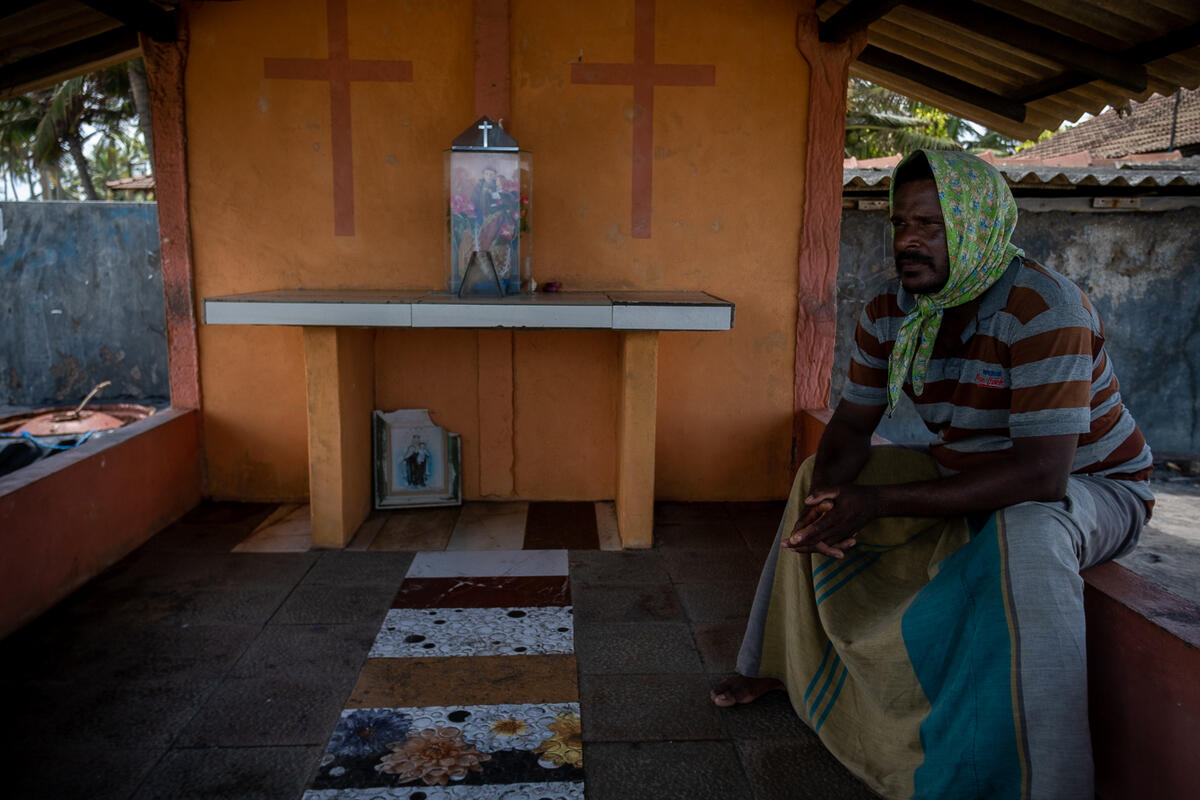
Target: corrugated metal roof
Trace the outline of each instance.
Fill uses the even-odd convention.
[[[1200,187],[1200,158],[1173,160],[1169,168],[1164,164],[1149,166],[1145,164],[1074,167],[1020,164],[1005,165],[1001,162],[996,164],[1011,186],[1024,188],[1065,186],[1082,187],[1143,188]],[[889,187],[893,169],[889,167],[847,168],[843,170],[843,189],[883,189]]]
[[[1056,130],[1063,121],[1075,121],[1085,112],[1098,114],[1107,106],[1119,107],[1131,98],[1142,102],[1155,93],[1170,95],[1178,88],[1200,88],[1200,2],[1185,0],[985,0],[979,2],[824,0],[817,9],[826,41],[842,41],[855,30],[867,29],[867,47],[849,69],[851,74],[931,104],[1011,136],[1035,140],[1042,130]]]

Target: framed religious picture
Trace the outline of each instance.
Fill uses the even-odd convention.
[[[373,415],[374,489],[375,508],[461,505],[461,437],[433,423],[427,409],[406,409],[389,412],[375,411]]]

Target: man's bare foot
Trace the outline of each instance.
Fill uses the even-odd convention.
[[[751,678],[736,674],[724,679],[714,686],[710,693],[713,702],[720,707],[729,707],[734,705],[753,702],[766,692],[774,690],[781,690],[785,687],[780,680],[772,678]]]

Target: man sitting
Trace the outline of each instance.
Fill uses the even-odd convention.
[[[711,696],[719,707],[749,702],[771,689],[785,689],[795,709],[847,767],[885,797],[1093,799],[1081,569],[1125,553],[1134,546],[1154,500],[1147,484],[1152,454],[1121,400],[1097,312],[1073,282],[1027,258],[1010,240],[1018,212],[1004,178],[987,163],[963,153],[920,150],[896,167],[890,194],[897,279],[867,305],[860,318],[845,390],[816,451],[798,473],[777,539],[764,569],[737,664],[738,674],[717,684]],[[904,391],[937,439],[928,452],[869,445],[874,429]]]

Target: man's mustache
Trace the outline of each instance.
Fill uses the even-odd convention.
[[[915,252],[904,252],[896,256],[895,260],[898,267],[910,264],[922,264],[932,266],[932,258],[926,254]]]

